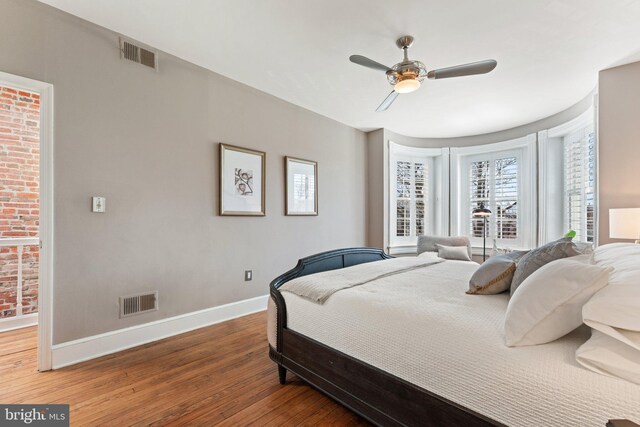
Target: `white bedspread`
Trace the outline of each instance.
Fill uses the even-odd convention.
[[[287,292],[283,293],[286,302],[289,328],[509,426],[550,426],[603,427],[608,419],[626,418],[640,424],[640,386],[618,379],[597,374],[580,367],[575,360],[576,349],[588,339],[588,328],[582,328],[560,340],[541,346],[509,348],[504,345],[503,323],[509,295],[467,295],[468,280],[477,267],[474,263],[459,261],[446,261],[423,269],[417,269],[338,292],[321,305]]]
[[[359,264],[345,268],[331,270],[297,278],[285,283],[280,288],[280,292],[289,292],[318,303],[322,304],[335,292],[357,286],[419,268],[424,268],[445,261],[436,257],[429,258],[421,257],[405,257],[403,258],[395,258],[376,262]]]

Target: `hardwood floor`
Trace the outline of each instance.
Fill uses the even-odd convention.
[[[36,372],[36,327],[0,333],[0,403],[70,403],[71,426],[143,426],[186,425],[205,426],[241,426],[248,425],[271,426],[303,426],[320,425],[347,426],[368,425],[367,422],[289,373],[287,385],[278,384],[277,368],[268,357],[266,334],[266,313],[262,312],[226,322],[55,371]]]

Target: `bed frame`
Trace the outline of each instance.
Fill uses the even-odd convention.
[[[348,267],[359,264],[393,258],[377,248],[351,248],[329,251],[300,259],[295,267],[273,280],[270,285],[270,295],[276,307],[276,349],[269,345],[269,356],[278,366],[280,384],[285,384],[287,370],[376,425],[387,426],[463,426],[467,427],[504,425],[498,422],[435,394],[287,328],[287,317],[285,300],[278,289],[285,283],[295,278],[315,273]],[[617,427],[619,420],[612,420],[606,425]]]
[[[277,348],[269,347],[269,357],[278,364],[280,384],[285,384],[287,369],[294,374],[376,425],[392,426],[411,425],[436,426],[494,426],[502,424],[452,402],[388,373],[336,350],[287,328],[286,303],[278,288],[292,279],[310,274],[347,267],[359,264],[392,258],[380,249],[370,248],[351,248],[330,251],[300,259],[296,267],[273,280],[270,285],[270,294],[277,308]]]

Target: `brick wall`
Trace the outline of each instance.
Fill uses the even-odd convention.
[[[39,152],[40,98],[37,94],[0,86],[0,238],[38,237],[39,224]],[[18,266],[17,247],[1,247],[0,252],[0,318],[16,315],[16,298]],[[38,245],[24,246],[23,259],[23,314],[37,312],[38,268]]]

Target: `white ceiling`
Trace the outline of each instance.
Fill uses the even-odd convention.
[[[401,134],[422,137],[450,137],[492,132],[531,122],[558,112],[576,103],[596,87],[598,70],[640,59],[640,1],[636,0],[345,0],[187,0],[41,0],[46,3],[278,97],[356,128],[367,130],[384,127]],[[391,90],[383,73],[358,66],[347,61],[350,54],[361,54],[390,66],[401,60],[401,51],[395,47],[395,38],[405,34],[413,35],[416,39],[409,58],[421,60],[431,69],[492,58],[498,60],[498,67],[491,74],[436,81],[426,81],[418,92],[400,96],[386,113],[374,113],[375,109]]]

